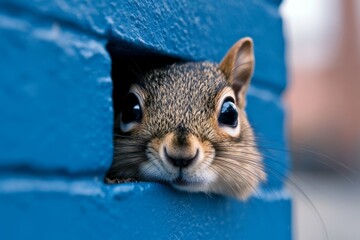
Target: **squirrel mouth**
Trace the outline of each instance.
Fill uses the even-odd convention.
[[[180,177],[176,178],[176,179],[172,181],[172,184],[182,186],[190,185],[191,183],[187,181],[182,177]]]
[[[185,178],[184,180],[183,173],[183,172],[181,168],[180,168],[178,177],[171,182],[173,185],[184,186],[191,184],[188,180],[187,182]]]
[[[175,179],[171,181],[171,184],[179,187],[184,186],[182,187],[188,186],[192,186],[201,184],[201,182],[195,181],[190,181],[181,176],[180,176]]]
[[[183,169],[180,168],[179,173],[179,175],[173,180],[170,183],[175,186],[180,187],[181,187],[193,186],[198,185],[203,183],[199,181],[190,180],[184,177],[183,173]]]

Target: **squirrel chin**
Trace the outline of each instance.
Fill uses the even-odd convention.
[[[172,187],[176,189],[181,191],[192,192],[207,192],[208,190],[208,183],[204,182],[188,182],[184,181],[180,182],[176,181],[177,182],[172,182],[170,183]]]

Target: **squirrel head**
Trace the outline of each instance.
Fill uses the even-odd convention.
[[[262,158],[256,147],[252,129],[244,112],[246,93],[254,68],[253,44],[251,38],[243,38],[233,45],[220,64],[206,62],[175,64],[148,72],[131,85],[125,101],[122,105],[118,121],[120,128],[114,139],[115,150],[113,164],[108,173],[109,178],[132,178],[143,180],[165,182],[180,190],[223,194],[241,199],[246,199],[253,193],[259,183],[266,178],[263,169]]]

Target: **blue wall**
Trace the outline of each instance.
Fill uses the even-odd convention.
[[[255,42],[256,69],[248,99],[248,114],[260,139],[260,146],[269,146],[269,140],[278,148],[285,147],[284,130],[284,115],[280,97],[286,85],[282,23],[278,10],[280,0],[185,1],[137,1],[35,0],[0,0],[0,230],[0,239],[65,239],[73,238],[104,239],[128,239],[149,236],[155,239],[291,239],[291,201],[283,184],[289,164],[286,153],[274,149],[264,149],[269,179],[256,196],[245,203],[219,196],[210,196],[178,192],[160,184],[150,183],[126,184],[109,186],[102,183],[102,179],[112,160],[112,129],[113,113],[112,104],[111,59],[105,45],[110,40],[121,46],[133,46],[138,49],[185,60],[204,60],[219,61],[233,43],[243,36],[251,36]]]

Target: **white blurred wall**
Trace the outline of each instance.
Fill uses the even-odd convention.
[[[333,160],[314,154],[300,155],[293,154],[294,166],[292,177],[292,182],[288,183],[290,190],[293,190],[294,208],[293,214],[295,239],[301,240],[316,239],[325,239],[323,223],[330,240],[347,240],[360,239],[360,116],[360,1],[356,0],[285,0],[281,10],[284,20],[284,25],[287,41],[287,57],[289,73],[289,85],[284,98],[288,113],[287,124],[291,146],[305,146],[320,153],[330,156]]]

